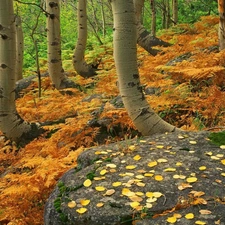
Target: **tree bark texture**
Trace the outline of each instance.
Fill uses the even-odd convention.
[[[219,40],[219,50],[223,50],[225,47],[225,0],[218,0],[218,5],[219,19],[220,17],[219,24],[219,28],[218,32]]]
[[[66,78],[62,65],[61,52],[61,41],[60,20],[60,9],[59,0],[46,0],[46,10],[49,14],[47,16],[47,30],[48,52],[48,71],[54,86],[58,89],[63,88],[63,82]]]
[[[13,10],[13,0],[0,0],[0,129],[6,137],[14,141],[18,142],[22,141],[26,139],[30,139],[38,129],[36,124],[30,124],[24,121],[19,115],[16,109],[15,102],[15,91],[14,93],[15,85],[15,79],[16,57],[16,49],[15,18]],[[31,132],[34,130],[34,133]]]
[[[86,0],[78,0],[77,4],[78,4],[77,8],[78,18],[78,38],[73,57],[73,65],[76,72],[83,77],[87,78],[96,75],[96,69],[94,68],[89,64],[87,64],[84,58],[87,40],[87,25]]]
[[[178,22],[178,0],[173,0],[172,4],[173,10],[173,25],[176,25]]]
[[[159,51],[151,48],[158,45],[166,47],[170,46],[170,44],[166,42],[165,42],[158,38],[150,34],[141,23],[141,17],[142,9],[144,5],[144,0],[134,0],[134,5],[136,14],[137,38],[137,43],[152,55],[154,56],[157,55],[158,52]]]
[[[144,135],[148,135],[156,133],[162,133],[172,131],[176,128],[163,120],[151,109],[143,93],[142,86],[141,87],[137,63],[137,59],[136,38],[137,34],[136,23],[133,0],[112,0],[111,2],[113,11],[114,27],[113,41],[114,49],[114,57],[118,79],[118,83],[121,97],[122,97],[125,107],[134,124],[140,132]]]
[[[151,29],[151,34],[154,36],[156,36],[156,13],[155,0],[150,0],[151,10],[152,14]]]
[[[16,73],[15,77],[16,81],[17,81],[23,78],[23,64],[24,46],[24,40],[22,28],[21,20],[20,16],[16,15],[15,19],[16,31]]]

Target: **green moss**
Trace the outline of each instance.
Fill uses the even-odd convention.
[[[225,131],[223,131],[221,132],[211,133],[209,136],[209,138],[213,144],[218,145],[216,146],[225,145]]]

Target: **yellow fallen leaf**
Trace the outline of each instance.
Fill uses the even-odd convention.
[[[113,189],[109,189],[109,191],[108,189],[104,195],[109,196],[113,195],[115,192],[115,190]]]
[[[157,161],[157,162],[162,163],[164,163],[168,161],[168,160],[163,158],[159,158]]]
[[[209,156],[212,156],[214,154],[211,152],[206,152],[205,154]]]
[[[81,201],[80,199],[80,204],[83,206],[85,206],[89,204],[90,202],[90,200],[86,199],[82,199]]]
[[[141,140],[138,142],[142,143],[146,143],[146,140]]]
[[[189,141],[189,143],[194,145],[198,143],[195,141]]]
[[[198,211],[201,213],[199,214],[206,215],[211,214],[213,213],[209,210],[203,209]]]
[[[145,194],[142,192],[136,192],[134,193],[138,196],[143,196]]]
[[[88,210],[85,208],[80,208],[75,211],[78,212],[80,214],[82,214],[86,212]]]
[[[151,177],[155,174],[151,173],[145,173],[144,176],[147,177]]]
[[[216,157],[221,158],[225,157],[224,156],[224,154],[217,154]]]
[[[146,202],[151,203],[158,201],[157,200],[157,198],[153,197],[149,197],[151,198],[147,198],[146,201]]]
[[[117,166],[114,164],[106,164],[106,167],[112,168],[116,168]]]
[[[182,166],[182,163],[181,162],[177,162],[176,165],[177,166]]]
[[[106,171],[108,170],[104,169],[100,171],[100,175],[104,175],[108,172]]]
[[[137,155],[132,158],[137,161],[141,159],[141,156],[139,155]]]
[[[138,179],[143,179],[144,177],[145,176],[138,174],[140,175],[134,176]]]
[[[173,223],[171,224],[176,223],[177,219],[177,218],[173,216],[174,217],[169,217],[167,218],[167,222],[171,223]]]
[[[137,182],[136,185],[140,187],[144,187],[146,184],[142,182]]]
[[[160,175],[155,175],[154,179],[157,181],[162,181],[163,179],[164,178]]]
[[[157,198],[161,197],[163,194],[160,192],[153,192],[153,196]]]
[[[76,207],[76,202],[74,201],[69,201],[71,202],[67,202],[69,203],[67,204],[69,208],[73,208]]]
[[[173,216],[174,217],[178,218],[177,219],[182,217],[182,215],[178,213],[174,213]]]
[[[149,162],[148,165],[149,167],[153,167],[157,165],[158,164],[157,161],[151,161],[153,162]]]
[[[148,208],[152,208],[154,206],[150,203],[146,203],[145,207]]]
[[[204,171],[202,170],[206,170],[206,166],[202,166],[198,168],[200,169],[198,170]]]
[[[135,145],[131,145],[130,147],[129,145],[129,150],[133,150],[131,151],[135,150]]]
[[[102,186],[97,186],[95,187],[96,191],[102,192],[100,191],[105,191],[106,188]]]
[[[90,187],[92,183],[90,179],[88,179],[84,181],[83,184],[85,187]]]
[[[201,221],[197,220],[199,221],[195,221],[195,224],[200,225],[205,225],[207,223],[202,221]]]
[[[146,194],[146,197],[150,198],[153,197],[153,192],[146,192],[145,196]]]
[[[111,184],[113,185],[111,186],[116,187],[121,186],[122,183],[120,182],[115,182]]]
[[[127,169],[131,170],[136,168],[136,166],[134,165],[130,165],[126,166],[126,168]]]
[[[225,176],[225,173],[221,173],[222,176]]]
[[[172,172],[176,171],[176,168],[168,168],[164,169],[164,172]]]
[[[101,180],[105,179],[105,176],[101,176],[103,177],[94,177],[94,180],[98,180],[96,181]]]
[[[185,215],[185,218],[188,219],[193,219],[194,218],[194,214],[193,213],[189,213]]]
[[[162,145],[157,145],[156,148],[161,149],[165,147]]]
[[[136,208],[141,204],[138,202],[132,202],[131,201],[130,206],[135,209]]]
[[[188,188],[192,188],[192,185],[191,185],[187,183],[181,183],[178,187],[179,190],[183,190]]]
[[[185,180],[189,183],[193,183],[197,181],[197,178],[195,177],[189,177]]]
[[[225,149],[225,145],[221,145],[220,147],[221,149]]]
[[[100,208],[101,207],[105,204],[101,202],[100,202],[96,204],[96,207]]]
[[[134,202],[141,202],[143,199],[141,197],[134,195],[135,196],[130,196],[129,199]]]
[[[222,159],[221,162],[224,166],[225,164],[225,159]]]

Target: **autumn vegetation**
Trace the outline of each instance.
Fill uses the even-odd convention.
[[[111,100],[118,96],[117,79],[112,53],[112,46],[108,44],[100,47],[96,58],[102,58],[97,77],[85,79],[75,74],[72,66],[66,68],[69,78],[81,87],[74,89],[70,88],[60,91],[53,88],[48,77],[42,78],[42,97],[38,98],[38,87],[37,80],[21,93],[22,97],[18,98],[16,102],[17,109],[22,118],[30,122],[39,122],[45,125],[46,132],[28,144],[24,147],[19,146],[5,139],[3,134],[0,138],[0,176],[1,180],[0,187],[0,224],[19,225],[31,224],[36,225],[43,224],[43,211],[45,202],[61,175],[71,168],[75,167],[77,156],[88,147],[110,143],[125,139],[129,145],[129,139],[138,134],[124,107],[117,108],[112,104]],[[148,88],[157,88],[158,93],[146,96],[153,109],[165,120],[179,128],[190,131],[207,130],[218,130],[225,126],[225,50],[218,52],[218,28],[219,18],[215,16],[205,16],[193,25],[187,24],[180,24],[160,33],[160,38],[172,44],[170,47],[157,47],[161,52],[155,57],[150,55],[141,48],[138,48],[138,62],[141,81],[147,93]],[[112,118],[105,131],[105,138],[100,140],[99,136],[102,132],[101,127],[89,126],[89,122],[96,117],[98,111],[97,119]],[[95,49],[87,52],[86,59],[92,58]],[[178,57],[183,59],[178,62],[170,61]],[[98,96],[90,100],[86,99],[93,95]],[[45,73],[45,67],[41,72]]]

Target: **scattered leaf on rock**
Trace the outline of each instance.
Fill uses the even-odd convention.
[[[95,187],[96,191],[102,192],[100,191],[105,191],[106,188],[102,186],[97,186]]]
[[[106,167],[113,168],[115,168],[118,167],[114,164],[107,164]]]
[[[197,220],[199,221],[195,221],[195,224],[200,225],[205,225],[207,223],[202,221],[201,221]]]
[[[202,170],[206,170],[206,166],[202,166],[198,168],[200,169],[198,170],[204,171]]]
[[[86,187],[90,187],[92,183],[90,179],[88,179],[84,181],[83,185]]]
[[[109,196],[113,195],[115,192],[115,190],[113,189],[109,189],[109,191],[108,189],[104,195]]]
[[[74,201],[70,201],[69,203],[68,201],[68,206],[69,208],[73,208],[76,207],[76,202]]]
[[[185,218],[188,219],[193,219],[194,218],[194,214],[193,213],[189,213],[185,215]]]
[[[153,167],[157,165],[158,164],[157,161],[151,161],[153,162],[149,162],[148,165],[149,167]]]
[[[122,186],[120,185],[123,183],[120,182],[115,182],[111,185],[114,187]]]
[[[176,223],[177,219],[176,217],[172,216],[173,217],[168,217],[167,219],[167,223],[168,222],[172,224]]]
[[[131,170],[136,168],[136,166],[134,165],[130,165],[126,166],[126,168],[127,169]]]
[[[172,172],[176,171],[176,168],[168,168],[164,169],[164,172]]]
[[[141,156],[139,155],[137,155],[132,158],[137,161],[141,159]]]
[[[195,141],[189,141],[189,143],[194,145],[198,143]]]
[[[163,180],[163,176],[159,175],[155,175],[154,179],[157,181],[162,181]]]
[[[201,213],[199,214],[206,215],[212,214],[212,212],[210,210],[202,209],[198,211]]]
[[[100,208],[101,207],[105,204],[101,202],[100,202],[96,204],[96,207]]]
[[[130,205],[130,206],[135,209],[141,204],[138,202],[131,202]]]
[[[83,206],[85,206],[89,204],[90,202],[90,200],[88,199],[82,199],[81,201],[80,199],[80,204]]]
[[[80,214],[82,214],[86,212],[87,210],[87,208],[80,208],[75,211],[78,212]]]
[[[197,181],[197,178],[195,177],[189,177],[185,180],[189,183],[193,183]]]

